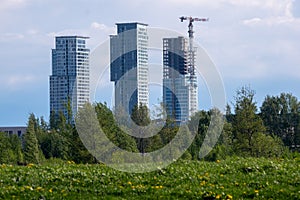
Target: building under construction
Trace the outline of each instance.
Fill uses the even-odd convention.
[[[196,49],[193,44],[194,33],[193,28],[193,22],[205,22],[209,20],[206,18],[200,18],[186,17],[182,16],[184,17],[180,17],[181,22],[189,20],[188,31],[189,38],[187,39],[183,37],[171,38],[163,38],[163,43],[163,102],[167,112],[168,117],[172,118],[178,123],[186,123],[193,114],[197,112],[198,108],[198,99],[197,76],[195,63],[196,59]]]
[[[172,118],[178,123],[186,123],[190,116],[192,116],[198,109],[198,100],[197,77],[194,71],[191,66],[195,67],[195,51],[190,52],[187,39],[183,37],[178,37],[176,38],[163,38],[163,43],[163,102],[167,112],[168,117]]]

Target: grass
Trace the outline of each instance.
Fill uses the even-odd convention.
[[[72,162],[62,162],[55,164],[51,163],[40,165],[16,166],[6,165],[0,165],[0,199],[300,199],[300,158],[290,159],[238,158],[231,158],[224,161],[211,162],[197,161],[179,161],[170,165],[169,167],[154,172],[139,174],[120,172],[103,165],[91,165],[75,164]]]

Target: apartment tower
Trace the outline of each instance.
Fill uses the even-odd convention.
[[[73,36],[60,36],[55,38],[55,49],[52,49],[52,74],[50,77],[50,114],[62,112],[66,116],[68,120],[74,121],[74,116],[77,112],[80,107],[90,100],[89,58],[90,50],[86,46],[86,41],[89,37]],[[71,120],[68,117],[68,106],[69,104],[73,115]]]
[[[110,35],[110,80],[114,82],[115,88],[115,108],[121,107],[126,113],[130,114],[135,105],[144,105],[148,107],[149,102],[148,81],[148,43],[147,24],[140,23],[134,22],[136,23],[117,23],[117,35]]]

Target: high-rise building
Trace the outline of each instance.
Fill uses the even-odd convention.
[[[197,105],[197,79],[194,70],[195,61],[194,60],[195,52],[190,53],[188,46],[188,40],[183,37],[179,37],[175,38],[163,38],[163,43],[163,103],[166,109],[167,115],[178,123],[186,123],[191,116],[198,110]]]
[[[86,46],[86,41],[89,37],[73,36],[60,36],[56,38],[55,45],[55,49],[52,49],[52,74],[50,77],[50,114],[54,111],[57,115],[60,111],[64,113],[68,120],[74,120],[74,116],[77,112],[79,108],[89,101],[90,97],[90,90],[89,67],[89,54],[90,50]],[[73,115],[72,119],[68,119],[68,111],[67,106],[70,101],[71,110]]]
[[[140,104],[148,106],[149,102],[148,81],[148,43],[147,24],[140,23],[134,22],[136,23],[117,23],[117,35],[110,35],[110,80],[114,82],[115,86],[115,108],[120,107],[130,114],[135,105],[140,105]]]

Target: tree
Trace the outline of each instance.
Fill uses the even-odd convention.
[[[257,110],[256,101],[255,103],[254,98],[255,92],[248,87],[243,87],[237,92],[237,96],[235,98],[235,106],[234,104],[235,116],[232,124],[233,126],[233,133],[236,140],[236,150],[245,155],[255,156],[254,149],[255,141],[254,139],[258,134],[265,133],[265,128],[262,119],[256,114]]]
[[[46,159],[53,158],[60,158],[65,160],[69,159],[69,143],[66,137],[54,130],[53,130],[46,133],[44,134],[39,143],[40,143],[41,149]]]
[[[125,133],[123,130],[126,130],[126,127],[120,128],[119,124],[115,121],[113,113],[107,106],[105,103],[98,103],[94,105],[98,120],[101,128],[111,142],[115,143],[114,144],[122,149],[132,152],[138,152],[137,148],[136,143],[133,137]]]
[[[41,162],[41,153],[39,149],[38,141],[36,136],[35,129],[36,120],[34,114],[30,114],[28,122],[27,130],[23,137],[24,137],[24,159],[26,163],[33,163],[37,164]]]
[[[257,157],[262,157],[260,156],[267,157],[277,157],[282,156],[285,151],[283,144],[281,139],[276,136],[267,135],[262,133],[258,133],[260,134],[256,134],[254,138],[254,142],[253,149],[252,148],[253,154]]]
[[[11,146],[12,151],[13,151],[15,156],[15,160],[13,160],[13,163],[24,163],[24,155],[23,155],[21,139],[15,134],[14,134],[9,137],[9,138]]]
[[[268,133],[272,135],[276,135],[282,139],[285,145],[290,147],[294,145],[300,144],[300,131],[299,127],[300,121],[300,102],[298,102],[297,98],[291,94],[281,93],[280,96],[267,96],[264,101],[261,107],[261,115],[265,125],[266,125]]]
[[[50,116],[49,119],[50,117],[49,121],[49,125],[50,129],[57,129],[58,127],[58,125],[57,114],[54,110],[50,112]]]
[[[195,114],[191,119],[188,124],[189,129],[192,133],[196,134],[195,138],[189,149],[189,151],[193,159],[195,160],[199,159],[199,155],[200,149],[202,145],[209,126],[210,120],[210,116],[209,112],[203,110],[196,113]]]
[[[15,156],[12,150],[11,149],[11,145],[9,141],[9,137],[8,137],[7,133],[1,133],[0,131],[0,163],[11,163],[12,160]]]
[[[148,108],[147,107],[147,106],[141,104],[139,105],[135,105],[133,109],[131,114],[131,118],[133,121],[137,126],[135,126],[136,130],[133,130],[141,136],[141,137],[136,139],[137,145],[139,152],[144,153],[146,152],[147,140],[144,138],[142,137],[146,136],[146,130],[145,126],[149,125],[151,121]]]

